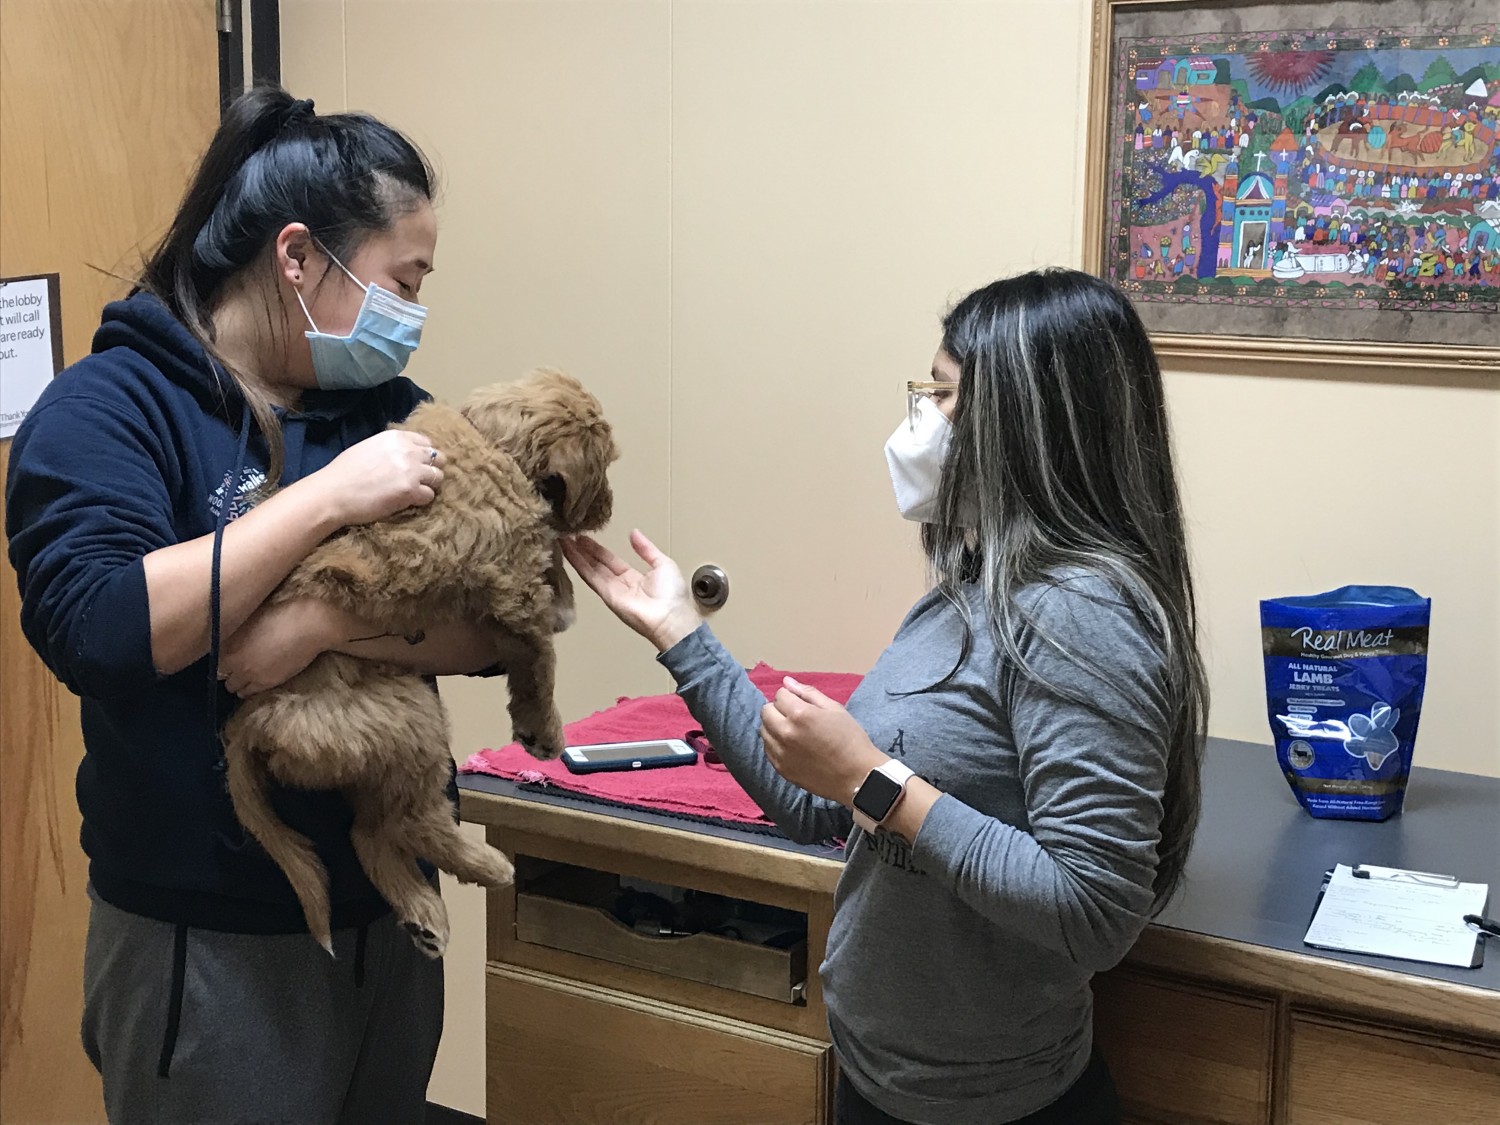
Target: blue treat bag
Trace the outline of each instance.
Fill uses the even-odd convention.
[[[1381,821],[1402,810],[1425,685],[1430,600],[1405,587],[1347,586],[1321,594],[1261,601],[1262,638],[1269,718],[1282,771],[1302,807],[1314,817]]]

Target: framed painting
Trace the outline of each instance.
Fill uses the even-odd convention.
[[[1086,266],[1131,295],[1163,356],[1500,370],[1500,8],[1491,0],[1329,0],[1299,3],[1235,0],[1095,0],[1085,232]]]

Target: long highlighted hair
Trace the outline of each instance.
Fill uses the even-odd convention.
[[[923,525],[923,545],[939,589],[963,614],[973,634],[965,587],[979,585],[996,647],[1014,674],[1040,680],[1018,647],[1023,630],[1039,628],[1016,599],[1023,587],[1056,582],[1060,573],[1081,570],[1101,578],[1132,612],[1161,655],[1168,720],[1166,778],[1154,897],[1158,912],[1179,887],[1199,815],[1201,766],[1208,705],[1207,681],[1198,646],[1195,602],[1160,369],[1146,331],[1128,298],[1088,273],[1054,267],[998,281],[964,297],[944,319],[942,347],[962,369],[951,443],[938,498],[939,522]],[[1082,669],[1103,676],[1086,652],[1063,651]],[[1072,701],[1097,709],[1098,701],[1077,698]]]

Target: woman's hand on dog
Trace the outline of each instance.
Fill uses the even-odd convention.
[[[219,678],[231,693],[244,698],[278,687],[305,669],[313,660],[336,644],[342,635],[339,610],[312,599],[299,599],[261,606],[224,644],[219,661]]]
[[[578,574],[620,620],[664,652],[697,629],[703,621],[690,595],[688,584],[679,566],[638,530],[631,533],[631,546],[650,569],[644,574],[588,536],[573,537],[563,541],[563,553]]]
[[[304,479],[304,485],[321,489],[340,527],[374,522],[407,508],[431,504],[443,479],[444,456],[424,434],[401,430],[388,430],[350,446],[326,467]]]

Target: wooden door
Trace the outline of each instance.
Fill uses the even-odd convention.
[[[213,0],[0,0],[0,277],[57,271],[60,281],[65,360],[85,356],[102,304],[123,294],[126,285],[109,274],[131,276],[170,218],[191,167],[216,123],[218,82]],[[82,746],[77,701],[52,678],[20,634],[16,577],[8,562],[0,563],[0,1099],[5,1125],[77,1125],[104,1120],[99,1080],[80,1048],[81,971],[87,912],[85,859],[78,844],[79,817],[72,789]]]

